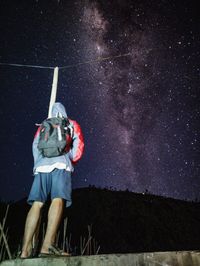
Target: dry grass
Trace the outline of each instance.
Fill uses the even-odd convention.
[[[80,242],[77,249],[74,249],[72,243],[72,234],[67,234],[68,224],[68,218],[65,218],[63,222],[63,229],[62,236],[59,230],[56,237],[56,244],[61,246],[63,250],[64,251],[68,253],[73,253],[76,255],[95,255],[99,253],[100,247],[95,239],[92,235],[92,225],[88,225],[88,233],[87,237],[84,237],[80,236]],[[6,210],[2,223],[0,221],[0,262],[7,259],[12,259],[13,257],[10,250],[8,243],[8,236],[9,230],[5,227],[9,209],[9,204],[6,209]],[[38,248],[38,243],[43,241],[44,240],[46,228],[46,222],[41,224],[41,220],[40,220],[39,224],[33,239],[33,247],[36,251]],[[40,235],[39,232],[40,223],[42,228],[42,231]],[[39,241],[39,235],[41,236],[42,240],[42,241]],[[20,250],[20,246],[18,246],[18,253]]]
[[[0,222],[0,244],[1,248],[0,253],[0,261],[2,261],[8,258],[8,259],[12,259],[12,257],[8,243],[8,227],[4,233],[5,227],[6,222],[9,209],[9,205],[7,205],[6,211],[4,216],[2,224]]]
[[[80,247],[80,252],[79,252],[81,256],[86,255],[96,255],[99,253],[100,247],[95,239],[92,235],[92,225],[88,225],[88,235],[86,238],[81,236],[80,237],[80,244],[79,249]],[[62,243],[60,239],[61,238],[61,234],[59,230],[56,237],[56,245],[61,245],[64,252],[71,253],[73,249],[72,242],[72,234],[67,235],[67,232],[68,218],[65,218],[63,222],[63,228]],[[46,226],[44,222],[43,224],[42,229],[42,242],[44,239]]]

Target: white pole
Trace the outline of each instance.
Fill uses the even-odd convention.
[[[49,105],[48,118],[52,117],[51,116],[51,113],[52,107],[56,100],[57,89],[58,77],[58,72],[59,68],[57,67],[55,67],[54,70],[53,81],[52,85],[51,96]]]

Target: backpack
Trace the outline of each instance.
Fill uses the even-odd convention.
[[[58,156],[62,155],[66,153],[65,149],[68,143],[67,143],[70,138],[70,133],[69,120],[65,118],[55,117],[51,118],[49,118],[44,120],[41,125],[41,129],[40,131],[38,147],[39,151],[42,153],[43,157],[47,157],[49,158]]]

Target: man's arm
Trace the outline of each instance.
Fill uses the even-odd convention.
[[[42,155],[38,148],[39,137],[40,131],[40,127],[39,127],[34,137],[34,138],[32,146],[32,151],[34,159],[34,165],[35,165],[39,158],[39,157],[43,156]]]
[[[84,140],[81,128],[79,124],[75,121],[74,120],[70,120],[70,121],[73,125],[73,130],[72,143],[72,147],[70,151],[69,152],[69,156],[72,162],[75,163],[79,161],[82,156],[84,149]]]

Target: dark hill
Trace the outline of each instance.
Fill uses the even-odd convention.
[[[80,241],[80,236],[87,238],[88,232],[88,225],[92,225],[92,235],[101,246],[100,253],[119,253],[153,251],[180,250],[190,250],[199,249],[200,245],[200,203],[189,202],[145,194],[138,194],[126,191],[113,191],[91,187],[89,188],[77,189],[73,191],[73,204],[65,213],[68,217],[67,235],[71,237],[71,246],[76,253],[79,253]],[[26,215],[29,208],[25,201],[24,200],[11,204],[7,221],[7,225],[9,228],[9,240],[11,249],[14,251],[21,242]],[[5,209],[3,202],[0,207],[0,219],[2,220]]]

